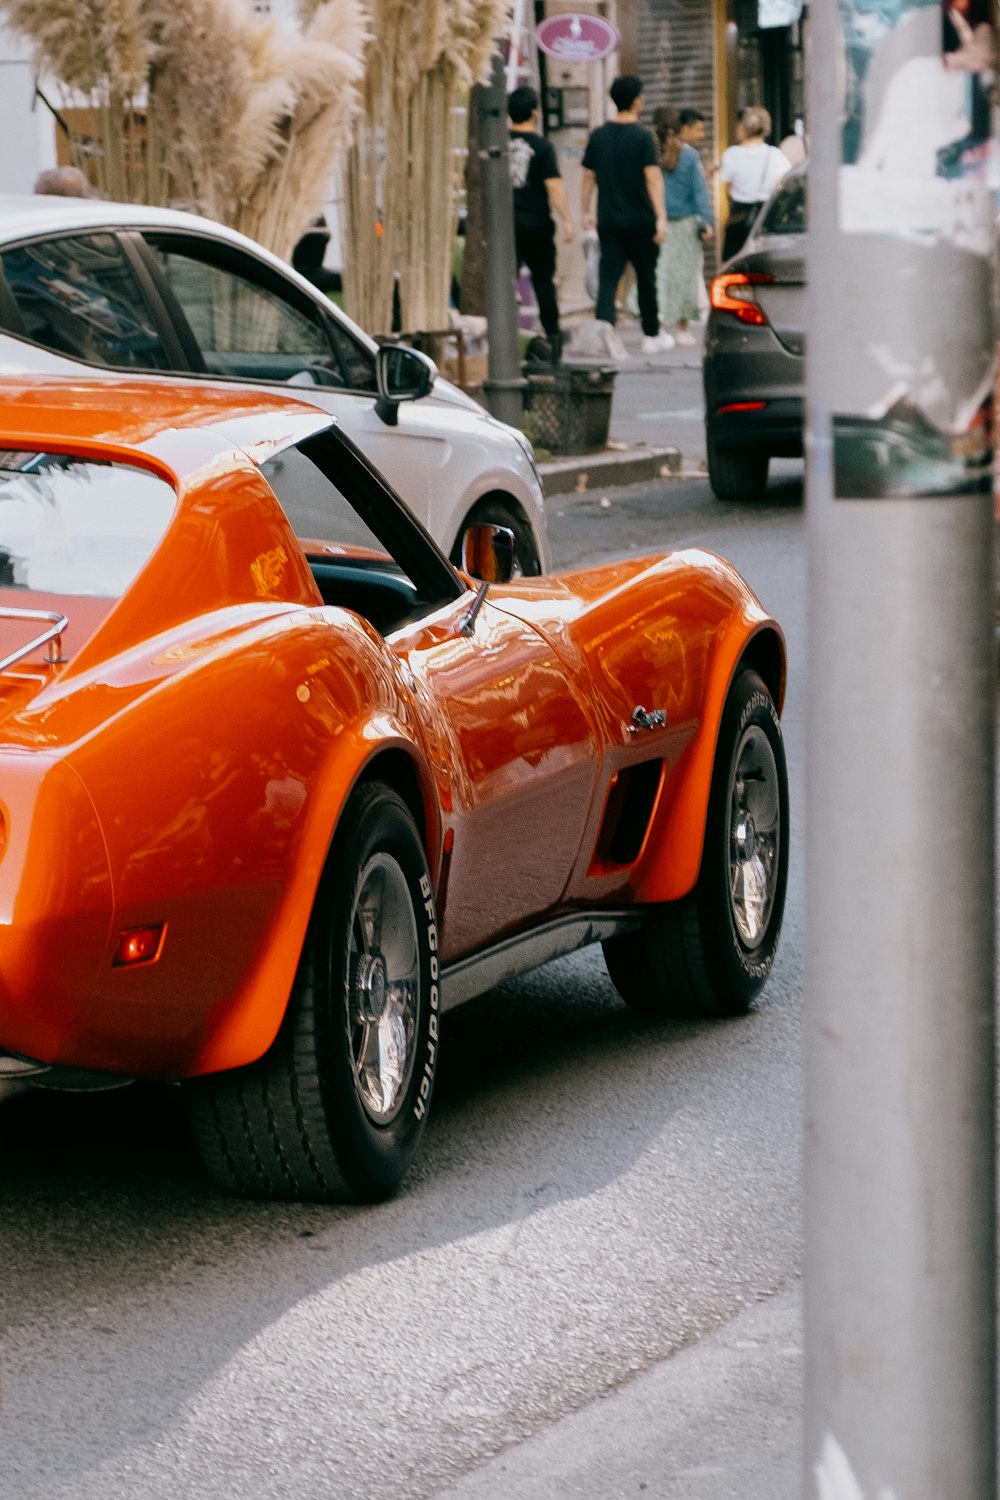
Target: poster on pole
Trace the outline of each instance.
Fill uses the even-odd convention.
[[[845,232],[952,232],[981,253],[991,253],[990,230],[981,213],[970,221],[962,183],[996,186],[995,146],[991,138],[991,99],[996,80],[997,46],[990,0],[900,0],[895,6],[874,10],[854,4],[840,6],[845,29],[842,152],[841,222]]]
[[[758,0],[757,22],[760,29],[766,29],[790,26],[796,24],[801,18],[803,0]]]
[[[850,495],[960,493],[989,484],[990,416],[995,350],[991,305],[998,176],[992,117],[998,53],[992,0],[888,0],[875,6],[863,0],[838,0],[841,35],[841,144],[837,207],[838,253],[855,287],[848,315],[857,344],[839,377],[842,386],[836,426],[837,492]],[[877,293],[888,284],[896,290],[891,300]]]

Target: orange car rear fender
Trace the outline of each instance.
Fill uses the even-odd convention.
[[[786,673],[784,643],[780,628],[757,609],[735,610],[720,625],[705,678],[703,706],[699,729],[687,747],[658,804],[633,886],[637,900],[643,903],[671,902],[688,894],[698,881],[704,844],[704,832],[723,707],[736,674],[745,665],[760,673],[773,697],[779,714],[783,705]]]
[[[46,1061],[54,1060],[66,1029],[73,1025],[94,985],[108,944],[113,912],[112,882],[103,834],[90,797],[67,763],[41,753],[5,752],[0,780],[0,1048]]]
[[[206,1017],[202,1043],[182,1071],[187,1076],[223,1071],[250,1063],[264,1054],[274,1041],[286,1013],[305,937],[340,816],[356,784],[370,776],[379,775],[398,784],[403,760],[413,769],[402,779],[425,790],[430,784],[419,751],[400,724],[384,717],[379,722],[355,723],[339,735],[313,791],[307,829],[303,833],[298,857],[290,869],[290,879],[269,932],[240,991],[221,1000]],[[437,839],[436,820],[431,815],[426,830],[432,867]],[[391,764],[392,771],[379,770]]]
[[[411,757],[421,779],[419,739],[391,660],[375,633],[349,615],[332,612],[311,618],[293,615],[272,621],[198,667],[180,673],[71,753],[74,766],[91,795],[104,831],[114,889],[114,922],[86,1002],[59,1042],[58,1061],[96,1069],[181,1076],[239,1065],[261,1055],[276,1034],[284,1013],[332,834],[349,790],[375,756],[388,750]],[[114,967],[114,949],[120,930],[167,922],[162,952],[156,962],[127,971]],[[119,773],[123,763],[134,768],[126,780]]]

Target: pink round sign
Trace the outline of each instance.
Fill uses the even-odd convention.
[[[608,56],[619,46],[619,33],[613,25],[598,16],[576,13],[565,13],[551,16],[540,22],[536,29],[537,46],[546,54],[565,62],[574,63],[596,62]]]

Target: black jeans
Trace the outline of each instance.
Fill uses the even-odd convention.
[[[556,265],[555,228],[551,220],[547,226],[515,224],[515,238],[518,263],[526,266],[530,274],[538,308],[540,322],[545,332],[550,338],[558,336],[560,331],[558,306],[553,281]]]
[[[598,294],[595,312],[596,319],[616,324],[615,292],[627,263],[631,262],[636,274],[639,311],[643,334],[655,337],[660,328],[655,279],[659,247],[654,240],[654,225],[648,224],[640,227],[612,228],[599,225],[600,258]]]

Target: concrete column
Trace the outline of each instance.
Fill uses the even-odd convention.
[[[980,77],[943,55],[941,10],[912,8],[875,28],[856,0],[811,9],[808,376],[809,705],[806,993],[806,1495],[830,1500],[986,1500],[996,1495],[994,1088],[995,603],[989,402],[993,384],[992,198],[987,179]]]

